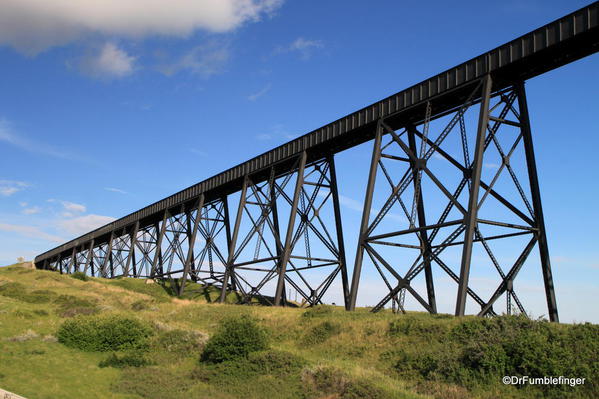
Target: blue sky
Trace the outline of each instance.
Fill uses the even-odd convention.
[[[67,0],[55,0],[55,10],[44,6],[45,2],[9,0],[0,5],[0,70],[3,76],[0,104],[0,264],[13,263],[18,255],[31,258],[55,245],[180,190],[280,144],[418,82],[590,3],[586,1],[403,2],[242,0],[205,1],[145,2],[130,0],[126,8],[118,1],[78,2],[76,6],[62,7]],[[596,305],[599,287],[597,184],[599,132],[597,120],[599,81],[599,58],[595,55],[528,81],[527,88],[558,303],[563,321],[599,321]],[[372,144],[368,143],[338,156],[338,170],[343,198],[348,259],[353,260],[357,227]],[[530,307],[534,315],[546,314],[539,279],[530,277]]]

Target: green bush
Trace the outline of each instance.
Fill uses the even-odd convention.
[[[562,325],[539,321],[530,320],[523,316],[502,316],[491,318],[468,318],[456,325],[445,335],[446,339],[442,342],[434,342],[425,348],[421,347],[408,347],[390,354],[395,360],[395,369],[402,374],[426,380],[439,380],[467,387],[495,385],[501,376],[508,375],[524,375],[532,377],[557,376],[573,376],[585,378],[589,381],[596,381],[599,377],[599,365],[596,360],[599,356],[599,326],[590,324],[578,325]],[[578,387],[560,386],[544,386],[540,385],[526,388],[543,393],[544,397],[561,398],[567,394],[575,397],[596,396],[597,388],[593,382]],[[406,330],[406,324],[394,324],[394,333],[403,334]]]
[[[268,348],[268,339],[266,331],[261,327],[257,323],[254,319],[246,316],[224,319],[218,331],[208,340],[201,357],[201,362],[212,363],[218,363],[239,358],[247,357],[249,353],[264,350]]]
[[[65,321],[60,327],[57,333],[58,341],[67,346],[85,351],[114,351],[132,349],[139,349],[146,348],[148,344],[148,338],[153,334],[153,330],[145,324],[135,319],[125,317],[117,315],[111,316],[78,316],[72,319]]]
[[[136,352],[127,352],[123,354],[113,353],[105,359],[100,362],[98,366],[102,368],[109,367],[117,368],[134,367],[141,367],[153,364],[145,356],[143,353],[135,351]]]
[[[407,315],[403,315],[394,320],[389,323],[388,332],[389,336],[397,336],[406,335],[421,336],[425,335],[432,336],[436,339],[440,340],[447,329],[443,323],[431,318],[423,319],[421,318]]]
[[[249,380],[255,381],[260,380],[260,376],[274,376],[281,379],[296,379],[300,371],[307,364],[304,359],[288,352],[269,350],[267,351],[253,352],[249,353],[247,357],[242,357],[218,363],[210,364],[200,364],[192,373],[191,378],[207,383],[219,385],[226,384],[244,384]]]
[[[328,321],[324,321],[310,329],[304,337],[304,344],[318,344],[324,342],[333,336],[338,335],[341,331],[341,325],[338,323]]]
[[[83,272],[78,271],[71,274],[70,273],[70,277],[83,281],[88,281],[89,279],[87,275]]]
[[[299,372],[307,363],[303,358],[288,352],[273,350],[261,352],[253,352],[248,355],[248,362],[253,370],[259,374],[284,375],[290,375]]]

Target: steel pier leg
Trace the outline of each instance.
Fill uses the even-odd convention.
[[[426,220],[423,199],[423,194],[421,186],[421,182],[416,178],[419,172],[416,165],[412,165],[414,186],[414,190],[419,192],[418,198],[417,209],[419,227],[424,228],[420,232],[422,258],[424,263],[424,268],[427,291],[429,305],[434,313],[437,313],[436,302],[433,278],[431,264],[431,246],[428,237],[428,231],[423,227],[426,227]],[[415,139],[414,126],[408,128],[408,139],[410,148],[415,157],[418,157],[418,152]]]
[[[227,262],[222,284],[219,302],[224,304],[226,297],[227,284],[229,278],[234,271],[232,270],[235,257],[236,242],[238,237],[240,225],[246,200],[247,189],[249,181],[248,176],[245,176],[240,196],[233,233],[230,244],[228,245],[229,251]]]
[[[287,227],[285,246],[279,266],[279,273],[275,297],[275,306],[280,306],[284,292],[284,287],[286,268],[291,255],[293,235],[299,200],[304,180],[304,174],[307,157],[307,153],[303,151],[299,159],[298,173],[294,192],[294,194],[292,206],[290,212],[289,223]]]
[[[475,151],[471,179],[471,183],[468,210],[464,220],[465,232],[461,265],[459,285],[457,297],[455,315],[460,316],[464,316],[466,302],[473,243],[475,230],[477,226],[477,218],[478,198],[482,165],[484,150],[484,145],[489,118],[489,111],[492,82],[490,75],[486,75],[483,80],[482,92]]]
[[[168,210],[165,210],[163,216],[162,223],[159,234],[157,238],[157,243],[151,270],[150,273],[150,278],[155,278],[157,264],[160,263],[160,267],[162,272],[162,264],[161,247],[163,238],[165,234],[168,214]],[[162,274],[161,272],[161,277],[163,277]]]
[[[347,267],[345,252],[343,232],[341,215],[337,182],[335,164],[334,159],[334,155],[329,155],[327,158],[330,170],[331,191],[333,203],[336,227],[338,249],[339,253],[339,263],[341,270],[344,300],[344,305],[346,310],[349,310],[350,302],[349,284],[348,280]]]
[[[537,230],[537,235],[547,302],[549,317],[551,322],[559,322],[558,313],[554,289],[550,260],[546,235],[537,171],[529,117],[525,91],[524,82],[519,82],[515,87],[517,94],[520,113],[520,120],[526,157],[533,207],[535,213],[534,217]]]
[[[366,191],[363,210],[360,230],[351,286],[350,297],[349,310],[355,310],[357,296],[364,252],[364,245],[367,237],[367,233],[372,203],[372,200],[379,160],[380,160],[382,133],[382,125],[377,124],[369,175]]]
[[[185,285],[190,266],[193,261],[193,248],[195,241],[199,224],[201,219],[202,210],[204,205],[204,194],[201,194],[197,204],[197,209],[198,209],[195,221],[194,220],[193,230],[189,239],[189,245],[181,283],[179,287],[178,296],[181,296],[184,290]],[[191,209],[187,215],[188,221],[191,214]]]

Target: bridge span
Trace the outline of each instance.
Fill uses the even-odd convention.
[[[559,321],[545,230],[524,81],[597,52],[599,44],[599,1],[594,3],[417,84],[304,135],[223,172],[35,257],[36,267],[66,273],[82,271],[90,275],[111,278],[122,276],[172,279],[181,294],[187,284],[197,283],[221,286],[221,301],[229,289],[238,290],[244,302],[256,297],[276,305],[285,303],[287,291],[294,290],[306,306],[322,303],[328,291],[339,290],[348,310],[354,310],[365,268],[379,280],[380,296],[372,310],[376,312],[387,305],[404,312],[406,299],[432,313],[438,312],[435,284],[455,284],[455,314],[493,315],[499,311],[499,299],[504,298],[503,312],[526,312],[516,292],[516,277],[524,265],[534,263],[541,271],[550,321]],[[350,279],[345,254],[342,219],[335,166],[335,154],[368,141],[374,142],[369,172],[356,254]],[[492,268],[498,281],[491,291],[472,286],[471,266]],[[514,256],[508,265],[494,253],[506,242]],[[496,166],[492,171],[482,167],[491,160]],[[537,247],[538,259],[535,263],[530,255]]]

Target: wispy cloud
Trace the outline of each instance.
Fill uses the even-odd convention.
[[[501,166],[499,164],[493,163],[484,163],[483,166],[484,167],[488,169],[497,169]]]
[[[275,49],[275,54],[294,52],[299,53],[301,59],[306,60],[310,59],[314,51],[318,49],[324,48],[324,42],[320,40],[314,40],[306,39],[302,37],[299,37],[291,43],[285,46],[280,46]]]
[[[0,119],[0,141],[7,143],[27,152],[37,153],[63,159],[74,160],[80,159],[79,157],[57,148],[41,142],[27,138],[17,134],[10,123],[4,119]]]
[[[63,212],[61,214],[62,217],[70,218],[82,213],[86,212],[87,209],[85,205],[76,203],[69,201],[59,200],[51,198],[47,200],[47,202],[54,203],[61,203]]]
[[[120,48],[114,43],[107,42],[95,53],[86,55],[77,60],[76,64],[79,70],[85,75],[96,78],[105,79],[122,78],[132,74],[136,68],[136,58],[128,54],[124,49]]]
[[[261,141],[265,141],[270,140],[273,138],[272,135],[265,133],[260,134],[256,135],[256,139]]]
[[[259,98],[266,94],[268,92],[269,92],[272,86],[270,83],[263,88],[257,92],[250,95],[246,98],[250,101],[255,101]]]
[[[14,194],[19,191],[23,190],[29,186],[29,184],[25,182],[20,181],[6,180],[0,180],[0,195],[6,196],[10,196]]]
[[[33,206],[33,207],[23,209],[22,212],[22,213],[26,215],[30,215],[37,214],[41,212],[41,208],[37,206]]]
[[[362,212],[364,207],[363,203],[352,198],[343,195],[339,195],[339,203],[349,209],[357,211]]]
[[[100,215],[90,214],[89,215],[81,216],[60,221],[58,226],[63,229],[67,232],[75,235],[79,235],[83,234],[116,220],[114,217]]]
[[[197,155],[204,157],[208,155],[209,154],[205,151],[200,150],[196,148],[190,148],[189,151]]]
[[[44,232],[38,228],[33,226],[19,225],[0,223],[0,230],[9,232],[13,232],[27,237],[33,238],[40,239],[52,242],[60,243],[65,241],[63,238],[50,234]]]
[[[230,58],[230,50],[228,44],[222,41],[213,40],[195,47],[188,51],[180,57],[174,63],[159,65],[158,70],[167,76],[171,76],[183,71],[206,78],[223,73]]]
[[[123,190],[117,188],[111,187],[105,187],[104,189],[111,192],[114,192],[122,194],[127,194],[127,192]]]

